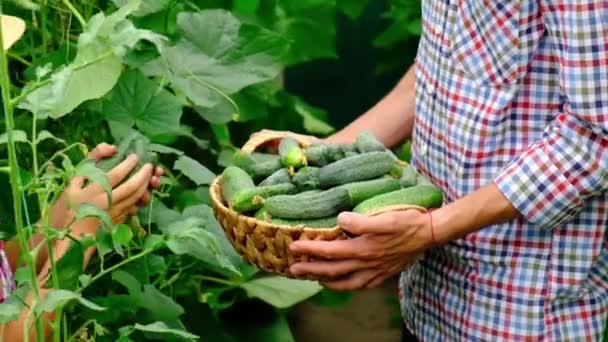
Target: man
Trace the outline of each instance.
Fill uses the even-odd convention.
[[[402,270],[399,289],[406,328],[418,339],[454,341],[533,340],[567,341],[600,340],[608,313],[608,253],[605,232],[608,220],[608,1],[509,0],[497,1],[465,0],[423,0],[423,31],[415,64],[391,93],[361,117],[329,139],[333,141],[351,141],[363,129],[371,130],[390,148],[406,138],[413,138],[413,166],[446,193],[446,206],[427,214],[412,210],[367,217],[343,212],[338,223],[358,238],[333,242],[304,241],[291,244],[293,252],[324,257],[327,261],[295,264],[293,273],[329,276],[326,287],[347,290],[376,286]]]

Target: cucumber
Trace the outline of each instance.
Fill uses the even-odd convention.
[[[291,182],[291,177],[289,174],[288,170],[284,168],[281,168],[269,176],[260,183],[259,186],[266,186],[279,184],[283,183],[287,183]]]
[[[403,165],[401,175],[399,178],[399,182],[401,186],[402,187],[407,188],[405,187],[410,187],[416,185],[418,182],[418,174],[414,168],[409,164],[408,164],[404,166]]]
[[[236,193],[243,190],[250,189],[255,187],[254,183],[251,177],[245,171],[238,167],[234,166],[229,166],[224,169],[222,176],[222,194],[224,199],[226,203],[230,203]]]
[[[318,167],[307,166],[302,168],[293,176],[292,180],[293,184],[297,187],[299,191],[304,191],[311,190],[319,188],[319,183],[318,179],[319,169]]]
[[[329,152],[328,144],[321,143],[317,143],[313,144],[306,148],[305,153],[306,158],[309,165],[320,167],[328,164],[332,161],[328,158]]]
[[[260,186],[241,190],[234,194],[229,202],[230,208],[238,212],[246,212],[256,210],[263,206],[265,199],[277,195],[297,193],[296,187],[290,183],[282,183],[284,184],[279,184],[267,186]]]
[[[337,216],[333,216],[324,218],[308,219],[287,219],[273,218],[269,215],[264,207],[263,207],[257,211],[254,217],[259,220],[269,222],[280,225],[297,226],[301,226],[311,228],[334,228],[337,224]]]
[[[356,149],[361,153],[376,152],[381,152],[387,149],[385,145],[378,140],[371,132],[367,131],[363,131],[359,133],[356,139],[355,144]]]
[[[342,145],[336,144],[328,144],[327,153],[327,158],[330,162],[334,162],[338,160],[343,159],[345,156],[345,152],[342,148]]]
[[[290,195],[281,195],[270,197],[265,201],[264,206],[266,210],[273,218],[290,219],[306,219],[321,218],[336,215],[341,211],[349,207],[350,203],[347,189],[337,187],[317,193]]]
[[[443,202],[443,195],[440,189],[432,185],[417,185],[415,186],[401,189],[376,196],[366,200],[357,205],[353,210],[354,212],[364,214],[387,206],[402,205],[413,205],[428,208],[440,207]]]
[[[385,175],[394,167],[397,162],[389,151],[371,152],[360,154],[342,159],[320,168],[319,173],[319,183],[321,188],[328,188],[339,185],[360,181],[372,179]]]
[[[294,168],[298,168],[304,166],[307,162],[305,154],[298,141],[292,138],[287,137],[282,139],[279,145],[279,152],[280,158],[282,165],[288,168],[293,171]]]
[[[122,180],[125,181],[140,170],[146,163],[156,164],[158,161],[157,153],[148,150],[148,146],[151,142],[147,137],[135,130],[131,130],[119,143],[117,153],[113,157],[101,160],[97,163],[97,167],[103,171],[108,172],[119,164],[131,154],[134,153],[138,156],[138,162],[131,172]]]
[[[417,185],[430,185],[434,186],[434,184],[427,178],[419,174],[417,176]]]
[[[346,143],[341,143],[343,144],[339,144],[340,148],[344,154],[351,153],[358,153],[358,151],[355,145],[354,144]]]
[[[331,216],[331,217],[312,219],[291,220],[285,219],[273,218],[269,219],[269,222],[280,225],[287,225],[296,227],[298,226],[312,228],[332,228],[337,226],[337,216]]]
[[[340,186],[348,191],[351,206],[355,206],[364,201],[375,196],[397,190],[401,188],[399,183],[396,179],[390,178],[380,178],[371,180],[350,183]]]
[[[235,153],[234,161],[234,165],[244,170],[256,181],[261,180],[268,177],[275,172],[282,168],[280,157],[277,155],[267,155],[262,158],[256,157],[241,151]]]
[[[255,213],[254,218],[255,218],[262,221],[270,221],[271,218],[264,207],[262,207]]]

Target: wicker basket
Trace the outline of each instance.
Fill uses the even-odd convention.
[[[311,240],[326,241],[341,240],[350,238],[340,227],[326,228],[309,228],[302,226],[279,225],[259,220],[253,217],[247,216],[232,210],[227,206],[222,195],[222,176],[217,176],[210,188],[210,194],[213,210],[228,239],[239,254],[248,262],[266,271],[280,274],[292,278],[320,279],[308,277],[299,277],[291,274],[289,270],[290,266],[299,261],[312,261],[308,256],[295,256],[289,251],[289,246],[293,241],[304,240]],[[292,137],[300,142],[302,146],[308,146],[314,138],[310,139],[306,136],[296,134],[290,132],[264,131],[253,135],[241,150],[250,154],[258,147],[271,140],[288,136]],[[413,206],[392,206],[368,214],[374,215],[393,210],[417,209],[425,212],[425,208]]]

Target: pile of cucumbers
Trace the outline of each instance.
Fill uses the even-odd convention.
[[[239,151],[234,155],[234,165],[225,168],[222,174],[222,194],[227,205],[233,210],[261,220],[283,225],[317,228],[330,228],[336,226],[338,214],[343,211],[352,211],[364,214],[386,206],[403,205],[413,205],[429,208],[442,206],[443,198],[442,191],[420,175],[407,163],[400,160],[371,133],[366,131],[360,133],[353,144],[316,143],[304,148],[297,141],[288,137],[281,139],[276,153],[255,152],[250,154]]]

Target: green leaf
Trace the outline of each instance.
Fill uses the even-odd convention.
[[[274,24],[274,29],[283,34],[283,36],[289,39],[291,44],[286,63],[290,65],[298,64],[320,58],[337,58],[335,42],[336,31],[335,18],[335,0],[310,0],[304,1],[282,0],[277,0],[278,15]]]
[[[82,176],[86,177],[87,181],[91,183],[94,183],[101,187],[106,192],[107,198],[109,203],[112,203],[112,188],[109,181],[108,175],[104,171],[100,169],[95,166],[95,161],[88,159],[78,164],[75,170],[75,176]],[[106,226],[108,227],[111,225],[107,224]],[[84,209],[87,210],[93,210],[91,209]]]
[[[153,152],[164,154],[174,154],[180,156],[184,155],[184,152],[180,150],[167,146],[159,144],[150,144],[147,146],[147,150]]]
[[[197,185],[208,185],[212,183],[216,176],[215,174],[195,160],[189,157],[184,155],[177,159],[173,167],[176,171],[180,171]]]
[[[88,203],[83,203],[78,206],[76,210],[77,214],[76,216],[76,220],[80,220],[87,217],[95,217],[101,220],[105,227],[109,228],[112,227],[112,223],[108,213],[107,212],[92,204]]]
[[[113,251],[113,243],[111,233],[106,229],[98,229],[96,235],[96,241],[97,251],[100,257],[102,257],[109,253]]]
[[[118,224],[112,232],[112,237],[115,247],[115,249],[117,245],[126,247],[131,241],[133,237],[133,233],[131,229],[128,225],[124,224]]]
[[[354,20],[360,16],[367,6],[370,0],[337,0],[337,6],[341,11]]]
[[[24,307],[20,302],[16,301],[6,301],[0,304],[0,324],[8,323],[9,322],[18,319],[20,314]]]
[[[13,138],[15,142],[28,142],[27,135],[24,131],[18,130],[13,130]],[[7,144],[8,142],[8,137],[7,133],[4,133],[0,134],[0,145],[3,144]]]
[[[327,135],[331,133],[335,130],[332,126],[327,123],[321,118],[327,118],[326,112],[318,108],[309,105],[300,99],[294,96],[294,108],[297,113],[303,118],[303,123],[304,127],[309,133],[323,135]]]
[[[233,3],[233,11],[238,12],[246,14],[254,14],[259,7],[260,5],[260,0],[234,0]]]
[[[302,280],[292,279],[279,276],[271,276],[254,279],[240,285],[250,297],[256,297],[278,308],[287,308],[311,297],[320,291],[322,288],[317,282]]]
[[[141,6],[140,4],[138,8],[131,14],[136,17],[141,17],[149,15],[153,13],[159,12],[167,8],[171,0],[142,0]],[[129,2],[126,0],[111,0],[115,5],[119,7],[125,6]]]
[[[102,311],[106,309],[82,297],[81,295],[71,291],[60,289],[54,289],[49,291],[45,299],[36,306],[35,309],[36,314],[40,314],[44,312],[51,312],[55,310],[58,306],[63,306],[73,300],[77,301],[81,304],[89,309],[96,311]]]
[[[286,51],[287,43],[280,35],[257,26],[242,23],[229,12],[221,9],[214,9],[193,13],[183,12],[178,15],[177,22],[179,30],[183,37],[176,45],[165,48],[162,53],[162,58],[166,61],[167,73],[173,87],[185,95],[201,112],[205,109],[214,109],[213,120],[218,123],[230,121],[236,109],[227,96],[248,86],[275,78],[280,73],[282,57]]]
[[[25,96],[17,106],[36,114],[38,120],[49,116],[56,119],[69,113],[85,101],[99,98],[103,96],[114,87],[122,71],[122,56],[139,41],[144,39],[160,45],[164,38],[150,31],[136,29],[131,22],[126,19],[127,15],[136,9],[141,0],[134,0],[107,17],[102,13],[95,14],[87,24],[85,31],[79,36],[77,53],[73,62],[63,66],[53,73],[45,83],[33,82],[26,85],[22,90]]]
[[[29,0],[9,0],[9,2],[12,2],[18,6],[25,9],[34,11],[39,9],[41,7],[33,1]]]
[[[117,270],[112,273],[112,279],[125,287],[131,295],[136,295],[141,294],[142,290],[141,283],[134,277],[128,273],[122,270]]]
[[[180,120],[182,113],[181,103],[175,96],[160,86],[157,82],[147,78],[138,70],[130,69],[123,73],[115,87],[104,99],[102,112],[110,123],[115,125],[119,123],[123,127],[130,127],[134,125],[141,131],[148,135],[164,134],[171,133],[180,128]]]
[[[50,132],[46,130],[43,130],[39,132],[37,139],[37,143],[39,143],[45,140],[53,140],[62,144],[66,144],[66,141],[57,137]]]
[[[161,322],[156,322],[145,325],[142,325],[137,322],[134,326],[135,329],[145,332],[163,334],[173,335],[177,337],[188,339],[196,339],[200,338],[197,335],[191,334],[185,331],[169,328],[165,323]]]
[[[237,269],[223,252],[217,240],[214,235],[205,229],[206,220],[196,217],[188,217],[181,221],[176,222],[167,227],[166,231],[169,236],[167,243],[167,247],[174,253],[178,255],[188,254],[204,262],[210,266],[228,270],[235,274],[239,274]]]
[[[59,285],[61,289],[70,290],[74,290],[78,287],[79,278],[83,272],[84,266],[83,262],[84,258],[84,252],[79,243],[68,240],[71,244],[66,252],[56,263],[56,272],[53,276],[56,274]]]
[[[193,217],[204,220],[205,229],[214,236],[218,244],[222,254],[228,259],[229,263],[233,265],[238,269],[238,273],[233,273],[219,272],[229,276],[239,275],[245,278],[251,276],[257,272],[257,269],[247,264],[237,252],[227,238],[222,228],[215,217],[213,210],[209,205],[201,204],[202,205],[192,206],[185,209],[182,214],[184,218]]]

